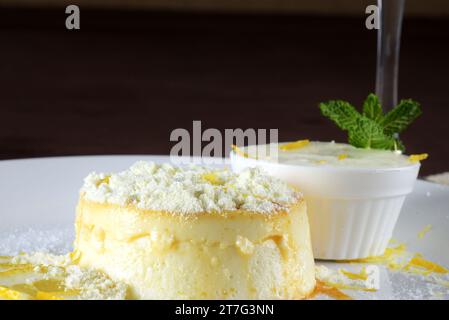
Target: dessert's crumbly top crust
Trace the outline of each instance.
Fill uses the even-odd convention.
[[[164,211],[177,214],[184,214],[206,212],[217,212],[243,210],[251,212],[269,214],[287,209],[301,198],[301,194],[280,180],[265,174],[256,168],[248,169],[238,174],[226,169],[214,169],[192,165],[183,167],[139,161],[123,172],[110,174],[98,173],[91,173],[85,178],[81,193],[85,199],[93,202],[126,205],[132,205],[140,209]]]

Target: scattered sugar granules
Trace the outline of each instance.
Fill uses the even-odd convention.
[[[73,226],[68,227],[64,226],[63,227],[43,229],[25,228],[27,229],[19,229],[8,232],[0,232],[0,255],[10,256],[25,252],[29,253],[34,252],[40,252],[58,254],[65,254],[72,250],[72,244],[74,240],[74,233]]]

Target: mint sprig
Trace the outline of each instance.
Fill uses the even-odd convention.
[[[349,102],[338,100],[330,101],[326,103],[321,103],[320,107],[322,114],[326,116],[335,122],[337,126],[344,130],[348,131],[357,126],[356,122],[360,115],[360,114]]]
[[[420,104],[410,99],[405,100],[401,100],[399,104],[393,109],[389,112],[380,120],[380,124],[384,127],[384,133],[391,135],[396,134],[401,132],[411,123],[422,113],[420,106]]]
[[[363,104],[363,115],[364,115],[368,118],[373,120],[377,122],[383,118],[383,112],[382,107],[377,96],[374,94],[369,94]]]
[[[419,103],[410,99],[403,100],[385,115],[377,95],[370,93],[362,105],[363,113],[358,112],[355,107],[348,102],[340,100],[333,100],[319,104],[319,106],[323,115],[332,120],[341,129],[348,132],[348,142],[352,145],[359,148],[366,148],[392,150],[405,150],[404,145],[398,137],[398,133],[402,132],[409,125],[422,113]]]
[[[348,135],[348,140],[351,145],[361,148],[386,149],[389,150],[394,148],[395,143],[395,139],[384,134],[383,128],[377,122],[373,121],[366,117],[362,116],[357,119],[357,126],[353,130],[349,130]]]

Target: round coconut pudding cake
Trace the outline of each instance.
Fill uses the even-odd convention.
[[[280,180],[263,174],[257,169],[248,169],[236,174],[228,170],[213,170],[198,166],[176,167],[139,161],[126,171],[114,174],[90,174],[82,187],[77,212],[75,250],[74,255],[80,265],[101,270],[113,279],[128,284],[133,299],[290,299],[307,297],[315,287],[314,263],[305,203],[300,193]]]

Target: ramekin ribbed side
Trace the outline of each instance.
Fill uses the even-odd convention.
[[[346,259],[356,259],[383,254],[392,235],[394,227],[401,211],[405,196],[395,196],[397,197],[370,199],[338,199],[306,197],[308,212],[312,233],[312,245],[315,258],[335,260]]]

